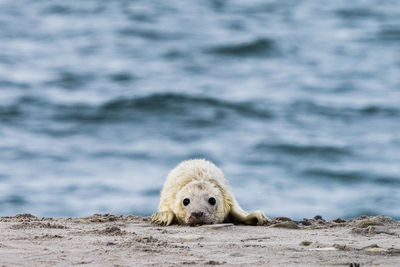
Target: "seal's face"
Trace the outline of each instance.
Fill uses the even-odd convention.
[[[175,212],[179,221],[183,223],[191,225],[200,224],[207,224],[220,223],[224,220],[223,197],[220,191],[212,183],[201,181],[195,181],[190,183],[181,189],[176,195]]]

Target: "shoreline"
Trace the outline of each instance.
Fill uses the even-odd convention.
[[[29,214],[20,214],[10,217],[0,217],[0,266],[31,265],[49,266],[54,265],[116,266],[170,266],[205,265],[246,266],[250,265],[265,266],[350,266],[353,262],[365,266],[377,265],[394,266],[400,262],[400,221],[384,216],[363,216],[346,221],[341,219],[326,221],[322,218],[306,219],[298,223],[285,217],[273,218],[266,226],[250,226],[227,224],[195,226],[174,226],[162,227],[150,224],[149,217],[132,216],[117,216],[109,214],[96,214],[88,217],[76,218],[39,218]]]

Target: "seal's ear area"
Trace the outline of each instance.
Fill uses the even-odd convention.
[[[175,214],[173,212],[169,211],[161,211],[163,212],[158,212],[152,215],[151,219],[151,223],[163,226],[166,226],[171,225],[175,218]]]
[[[223,207],[223,213],[226,214],[228,214],[230,210],[231,211],[234,204],[234,198],[229,191],[228,191],[222,186],[218,184],[215,184],[215,186],[220,192],[222,197]]]

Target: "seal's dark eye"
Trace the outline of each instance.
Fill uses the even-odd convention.
[[[186,206],[190,203],[190,200],[187,198],[186,197],[183,201],[183,205]]]
[[[208,201],[210,205],[215,205],[216,203],[216,199],[214,197],[210,197]]]

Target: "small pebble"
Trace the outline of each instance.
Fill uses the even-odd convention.
[[[310,241],[303,241],[299,244],[302,246],[308,246],[312,244],[312,242]]]
[[[372,248],[369,248],[365,249],[366,251],[371,252],[386,252],[387,250],[382,248],[376,247]]]
[[[361,249],[365,249],[364,250],[371,248],[378,248],[380,247],[376,244],[372,244],[367,246],[366,246]]]
[[[339,250],[346,250],[346,245],[336,244],[334,244],[333,247],[337,248]]]

